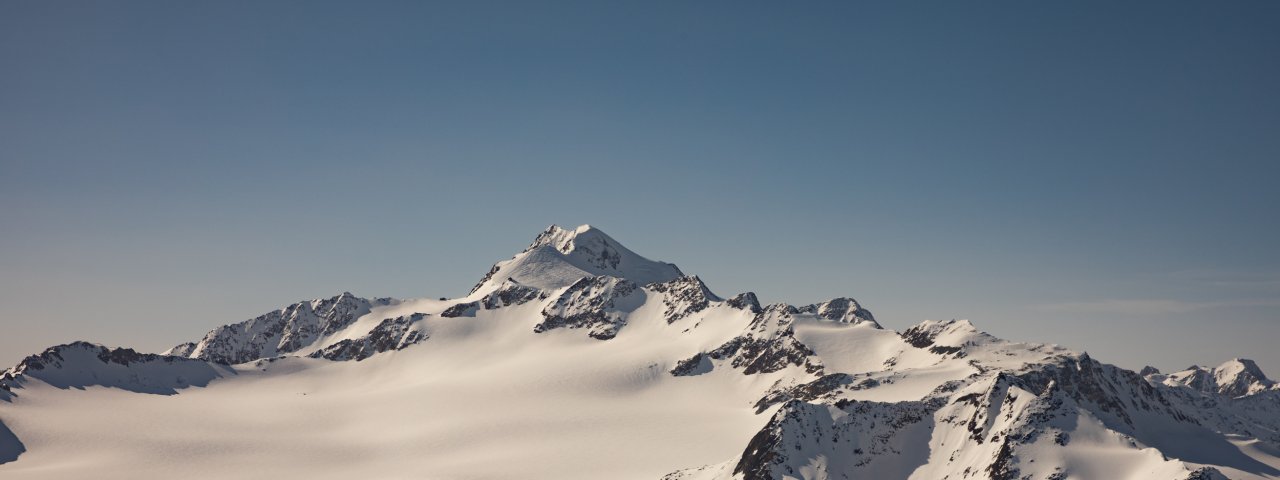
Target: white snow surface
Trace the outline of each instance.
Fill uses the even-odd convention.
[[[1157,479],[1280,478],[1280,390],[1246,359],[1209,369],[1143,377],[1054,345],[1011,342],[983,333],[969,321],[926,321],[902,332],[883,329],[863,306],[848,297],[803,307],[758,305],[752,293],[723,299],[673,265],[644,259],[589,225],[570,230],[552,226],[513,259],[498,263],[467,297],[455,299],[363,299],[350,294],[297,303],[246,322],[216,328],[203,338],[155,356],[79,342],[51,348],[0,374],[0,478],[310,478],[547,479],[912,478]]]

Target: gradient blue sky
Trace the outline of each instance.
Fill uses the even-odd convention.
[[[349,291],[366,296],[429,297],[462,295],[494,262],[511,256],[548,224],[595,224],[644,256],[674,262],[724,295],[752,289],[766,301],[806,303],[842,295],[858,297],[887,327],[901,329],[924,319],[967,318],[999,337],[1061,343],[1130,369],[1152,364],[1166,370],[1248,356],[1280,378],[1280,2],[912,2],[779,4],[770,2],[457,2],[166,2],[5,1],[0,10],[0,365],[55,344],[81,339],[154,351],[295,301]]]

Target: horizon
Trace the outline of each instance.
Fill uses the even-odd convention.
[[[752,290],[766,303],[808,304],[845,295],[859,300],[885,327],[900,331],[927,319],[969,319],[981,330],[1009,340],[1055,343],[1132,370],[1151,365],[1165,372],[1248,357],[1272,376],[1280,375],[1280,222],[1276,222],[1280,144],[1280,56],[1280,4],[1252,1],[1213,6],[1194,2],[1036,4],[816,5],[786,11],[761,5],[683,4],[608,7],[581,1],[539,6],[510,3],[449,5],[308,3],[9,4],[0,22],[0,137],[0,322],[0,369],[54,345],[79,340],[155,352],[292,303],[350,291],[365,297],[460,297],[492,264],[523,248],[546,225],[592,224],[646,258],[673,263],[723,296]]]

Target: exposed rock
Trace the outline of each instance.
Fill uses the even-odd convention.
[[[735,308],[749,311],[756,314],[760,313],[763,310],[756,296],[753,292],[744,292],[746,293],[738,294],[725,302],[730,306]]]
[[[474,316],[480,306],[480,304],[477,300],[472,302],[459,303],[449,307],[439,314],[440,316],[446,318],[452,318],[466,316]]]
[[[663,294],[662,299],[666,307],[664,315],[668,324],[672,323],[704,310],[713,302],[717,302],[721,300],[713,294],[697,276],[684,276],[668,282],[654,283],[645,287],[646,289]]]
[[[534,333],[540,333],[559,328],[580,329],[587,329],[590,337],[601,340],[614,338],[625,323],[626,314],[643,303],[644,294],[636,284],[630,281],[614,277],[598,276],[580,279],[560,294],[552,304],[543,310],[544,320],[535,326]]]
[[[395,300],[386,298],[371,300],[344,293],[336,297],[300,302],[244,322],[223,326],[213,330],[193,346],[185,343],[170,349],[168,353],[225,364],[236,364],[292,353],[310,345],[320,338],[334,333],[348,326],[376,306],[393,304]]]
[[[379,353],[395,350],[401,350],[426,340],[428,336],[419,327],[419,323],[428,315],[420,313],[386,319],[360,339],[346,339],[312,353],[310,357],[341,361],[350,360],[360,361]]]
[[[819,317],[829,320],[852,324],[865,323],[873,324],[880,329],[871,312],[862,307],[853,298],[841,297],[821,303],[808,305],[797,310],[802,313],[814,313]]]

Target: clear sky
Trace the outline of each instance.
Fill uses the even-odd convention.
[[[299,300],[351,291],[362,296],[460,296],[496,261],[510,257],[549,224],[594,224],[642,255],[675,263],[725,295],[751,290],[768,302],[808,303],[846,294],[861,300],[887,327],[901,329],[925,319],[967,318],[999,337],[1060,343],[1130,369],[1149,364],[1168,370],[1246,356],[1280,378],[1280,2],[1199,2],[580,2],[90,2],[0,1],[0,365],[76,338],[153,352]]]

